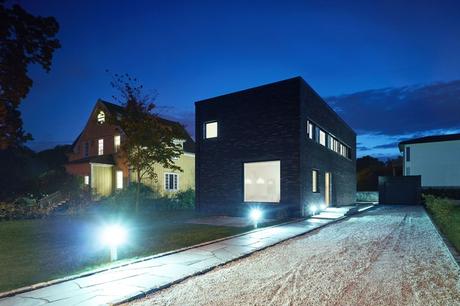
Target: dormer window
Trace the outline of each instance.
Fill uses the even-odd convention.
[[[97,121],[99,124],[103,124],[105,121],[105,113],[103,111],[99,111],[98,115],[97,116]]]

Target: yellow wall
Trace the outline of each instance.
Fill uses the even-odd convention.
[[[179,191],[184,191],[190,188],[195,190],[195,158],[194,154],[184,153],[176,162],[176,166],[177,164],[181,168],[183,172],[177,171],[172,171],[164,168],[159,165],[154,165],[155,171],[158,176],[157,183],[148,178],[142,179],[142,183],[153,188],[162,194],[171,194],[174,192],[165,191],[165,181],[164,177],[165,173],[177,173],[179,180]],[[136,173],[131,171],[131,181],[136,182]]]

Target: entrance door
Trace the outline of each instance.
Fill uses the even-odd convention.
[[[112,188],[113,172],[112,165],[100,164],[91,164],[91,187],[93,194],[93,198],[96,199],[100,198],[102,196],[107,196],[111,194],[113,187]]]
[[[326,172],[325,175],[325,204],[328,208],[331,204],[332,198],[332,175],[330,172]]]

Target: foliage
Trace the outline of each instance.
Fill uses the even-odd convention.
[[[139,187],[139,208],[142,213],[156,211],[165,211],[192,210],[195,206],[195,191],[191,189],[175,192],[168,195],[162,194],[146,185],[142,184],[138,185],[133,182],[126,188],[115,193],[101,201],[101,205],[106,207],[110,210],[127,213],[132,212],[135,207],[136,196],[138,187]]]
[[[432,195],[437,197],[454,199],[456,200],[460,200],[460,188],[423,188],[423,194],[428,195]]]
[[[378,202],[379,200],[379,195],[377,191],[362,191],[356,193],[356,201],[359,202]]]
[[[70,146],[57,146],[56,148],[37,153],[25,147],[11,147],[4,150],[0,150],[0,201],[12,202],[15,198],[32,193],[34,197],[38,198],[44,193],[48,194],[60,190],[70,191],[72,186],[75,186],[74,178],[67,174],[63,166],[67,161],[67,153]]]
[[[120,98],[116,99],[120,101],[124,110],[122,116],[116,116],[109,118],[112,123],[120,128],[126,136],[121,145],[120,154],[134,171],[138,188],[144,177],[157,181],[157,174],[155,171],[155,165],[159,165],[165,168],[172,170],[181,171],[181,168],[175,164],[174,159],[178,158],[183,152],[182,147],[176,140],[185,138],[183,127],[177,123],[172,124],[159,117],[154,111],[156,106],[154,102],[155,97],[144,93],[143,86],[139,84],[138,80],[127,75],[119,75],[115,74],[111,86],[120,92]],[[136,196],[136,211],[138,210],[139,202],[139,187]]]
[[[28,140],[32,139],[31,135],[23,130],[23,125],[19,108],[20,103],[28,94],[33,84],[32,80],[28,75],[28,68],[30,64],[39,64],[46,72],[50,71],[53,54],[56,49],[60,48],[60,43],[55,37],[60,27],[54,17],[46,17],[34,16],[25,11],[22,7],[16,4],[10,7],[6,5],[4,0],[0,0],[0,150],[13,146],[19,146]]]
[[[378,176],[398,176],[402,175],[402,158],[391,159],[386,161],[382,161],[376,158],[369,156],[365,156],[357,159],[356,165],[357,169],[357,187],[358,191],[374,191],[378,190]]]
[[[458,251],[460,251],[460,203],[459,203],[447,198],[442,198],[436,197],[432,195],[428,195],[424,194],[423,197],[426,206],[429,213],[432,215],[435,222],[443,233],[445,234],[447,238]]]

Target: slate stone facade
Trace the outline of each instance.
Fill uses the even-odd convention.
[[[307,215],[306,207],[310,204],[324,200],[324,174],[326,170],[332,173],[332,206],[353,204],[356,190],[356,133],[299,77],[286,80],[201,101],[195,102],[196,112],[196,197],[197,209],[201,211],[230,215],[245,215],[250,207],[254,205],[262,206],[264,210],[274,216],[297,215]],[[266,161],[281,160],[281,198],[279,203],[244,203],[244,193],[243,166],[245,162]],[[321,128],[337,137],[351,148],[351,159],[346,158],[308,138],[306,128],[307,119],[317,123]],[[204,139],[204,124],[210,121],[218,121],[218,138]],[[319,192],[314,194],[311,190],[312,168],[319,171]]]

